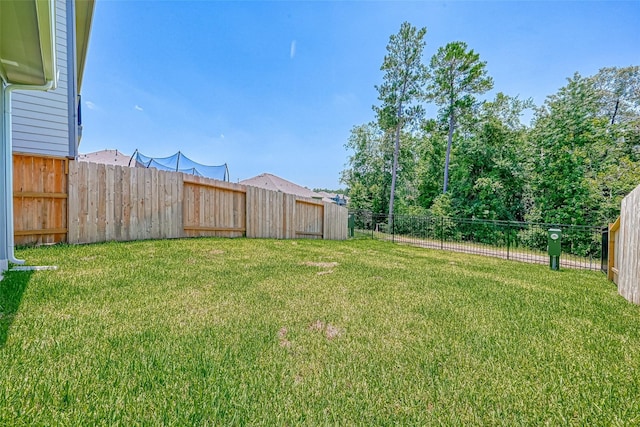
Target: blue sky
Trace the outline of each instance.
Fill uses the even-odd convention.
[[[349,153],[344,147],[352,127],[375,119],[371,106],[378,103],[375,86],[382,82],[381,66],[389,36],[397,33],[403,20],[427,29],[424,63],[445,43],[460,40],[479,53],[495,83],[494,92],[533,99],[537,106],[566,83],[566,78],[574,74],[593,75],[602,67],[640,65],[640,1],[561,2],[505,1],[496,2],[306,1],[292,2],[234,1],[135,1],[97,0],[82,90],[84,131],[80,149],[82,153],[115,148],[129,155],[138,149],[147,156],[164,157],[180,150],[195,161],[213,165],[228,163],[232,182],[268,172],[308,187],[338,188],[340,171],[344,169]],[[435,116],[437,107],[427,104],[427,116]]]

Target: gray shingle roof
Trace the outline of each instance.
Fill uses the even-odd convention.
[[[262,188],[274,191],[279,191],[283,193],[296,195],[302,197],[312,198],[324,201],[324,202],[333,203],[334,201],[322,195],[311,190],[272,174],[264,173],[257,176],[240,181],[239,184],[240,184]]]
[[[95,152],[85,154],[81,154],[78,156],[78,160],[88,162],[104,164],[125,166],[129,166],[129,162],[132,156],[121,153],[116,149],[114,150],[103,150]],[[131,166],[135,166],[133,163]]]

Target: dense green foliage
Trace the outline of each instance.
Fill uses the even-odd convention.
[[[325,192],[331,194],[337,194],[341,195],[346,194],[346,190],[341,188],[340,189],[322,188],[313,188],[312,191],[317,192]]]
[[[636,79],[633,96],[618,100],[610,99],[610,93],[599,88],[603,79],[609,79],[610,69],[605,69],[592,78],[584,78],[577,74],[556,94],[547,98],[546,104],[537,110],[534,124],[529,136],[531,147],[531,184],[533,205],[529,213],[530,219],[566,223],[584,224],[611,221],[617,216],[621,198],[640,183],[640,85]],[[612,112],[617,108],[610,103],[618,103],[617,121]],[[620,104],[631,104],[631,108],[621,108]],[[636,75],[640,74],[640,67],[635,67]],[[631,69],[618,70],[624,72]]]
[[[402,148],[398,157],[396,211],[400,214],[420,214],[429,212],[439,215],[474,218],[572,224],[598,225],[613,221],[618,216],[621,199],[640,183],[640,66],[604,68],[594,76],[586,77],[575,74],[557,93],[549,95],[542,106],[537,107],[530,101],[499,93],[494,98],[478,102],[471,96],[487,90],[493,84],[478,56],[462,42],[456,42],[439,49],[431,60],[426,99],[440,107],[436,117],[422,117],[420,123],[401,132]],[[341,178],[351,197],[350,208],[371,210],[375,213],[385,213],[389,196],[393,147],[378,122],[354,127],[346,147],[352,152]],[[454,65],[468,71],[451,78]],[[526,113],[534,118],[529,125],[521,122]],[[451,90],[456,82],[459,91]]]
[[[397,245],[371,240],[351,240],[346,242],[207,239],[188,239],[38,248],[19,251],[18,255],[37,265],[59,265],[58,271],[7,272],[0,286],[0,425],[123,425],[508,425],[639,425],[638,386],[640,382],[640,309],[618,296],[615,287],[599,272],[571,271],[550,272],[548,267]]]

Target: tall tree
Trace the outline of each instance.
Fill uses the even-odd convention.
[[[427,67],[421,62],[425,43],[426,28],[418,29],[405,21],[397,34],[391,35],[381,69],[384,73],[384,81],[382,85],[376,87],[379,93],[378,98],[382,105],[373,109],[377,112],[379,125],[385,131],[394,131],[394,147],[389,205],[389,218],[393,217],[398,168],[398,158],[400,150],[400,140],[403,129],[407,126],[416,122],[423,113],[423,108],[418,104],[425,98],[425,86],[427,78]]]
[[[487,76],[486,63],[481,61],[479,55],[472,50],[468,50],[465,42],[456,41],[438,49],[437,53],[431,58],[429,70],[431,76],[428,87],[428,95],[440,108],[440,114],[448,119],[448,133],[444,172],[443,194],[447,193],[449,174],[449,169],[452,141],[458,118],[467,111],[472,108],[475,102],[473,94],[481,94],[493,88],[493,81],[491,77]]]

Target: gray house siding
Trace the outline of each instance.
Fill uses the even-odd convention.
[[[75,71],[75,47],[69,48],[74,40],[73,35],[74,28],[73,5],[72,0],[56,0],[56,24],[57,42],[56,47],[58,78],[57,88],[53,91],[46,92],[36,91],[16,91],[12,98],[12,112],[13,128],[12,132],[14,152],[28,153],[64,157],[75,157],[77,153],[77,137]],[[73,27],[68,28],[67,22]]]

